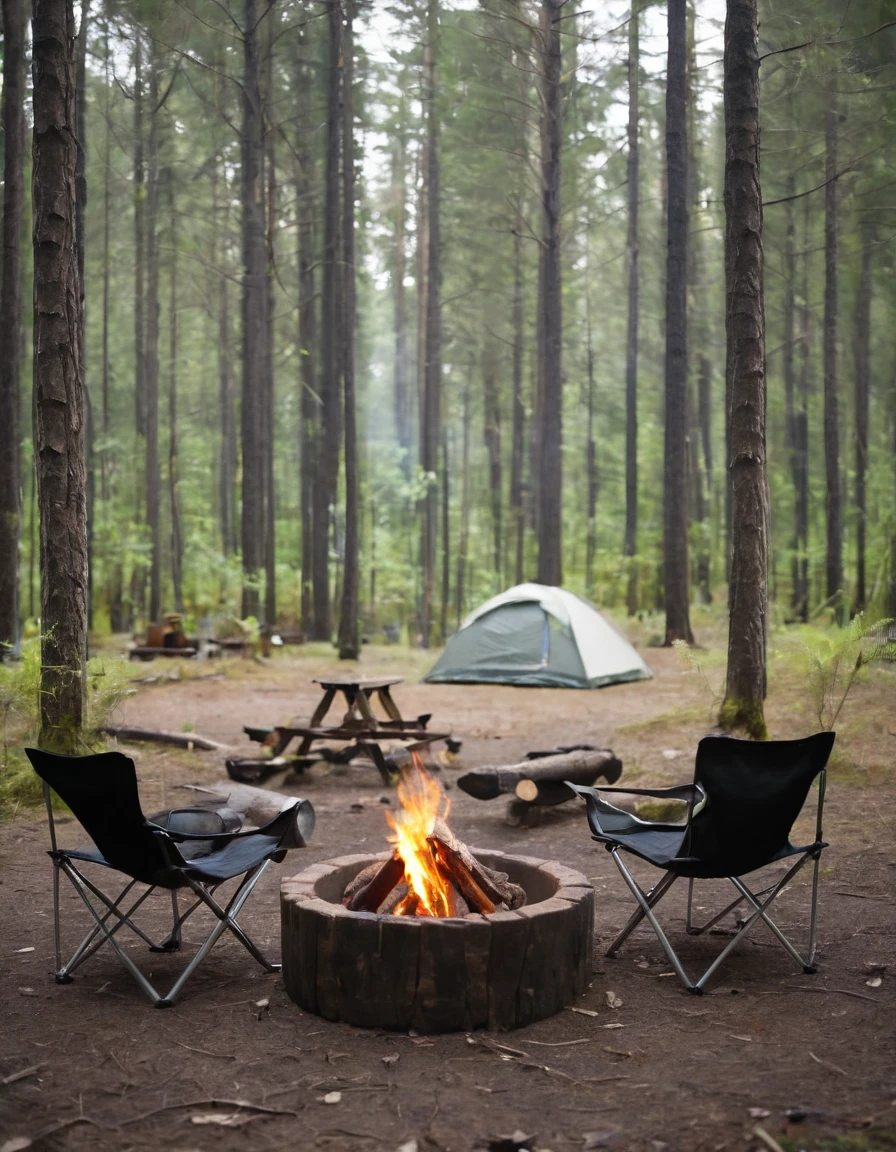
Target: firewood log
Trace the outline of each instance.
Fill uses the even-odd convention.
[[[521,887],[510,882],[506,874],[486,867],[477,860],[466,846],[451,831],[442,819],[436,819],[430,838],[448,846],[458,855],[474,878],[482,892],[497,906],[503,904],[507,908],[512,910],[524,905],[526,901],[525,892]]]
[[[433,837],[430,841],[433,845],[440,868],[451,881],[468,905],[468,910],[488,914],[496,912],[496,905],[483,891],[459,854],[448,845]]]
[[[354,893],[347,904],[350,911],[363,911],[376,912],[392,891],[404,878],[404,863],[397,854],[394,854],[378,868],[376,873],[365,886]]]
[[[519,783],[524,780],[532,781],[538,786],[570,780],[575,783],[592,784],[601,775],[611,784],[618,780],[623,766],[611,749],[602,749],[597,751],[578,750],[505,766],[493,765],[472,769],[457,780],[459,788],[475,798],[483,800],[493,799],[503,794],[514,793]],[[573,798],[572,790],[546,789],[544,795],[553,797],[543,803],[556,803]]]
[[[361,870],[355,878],[349,882],[344,891],[342,901],[343,905],[347,907],[355,894],[365,888],[382,867],[382,861],[377,860],[372,863]]]

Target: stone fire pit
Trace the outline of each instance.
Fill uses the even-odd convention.
[[[585,992],[591,971],[594,890],[584,875],[557,863],[477,849],[473,853],[482,864],[501,871],[527,892],[527,904],[518,910],[450,919],[351,912],[340,903],[347,884],[365,867],[388,856],[351,855],[315,865],[281,883],[282,971],[287,993],[300,1007],[330,1020],[362,1026],[433,1033],[482,1028],[501,1030],[520,1027],[554,1014]]]

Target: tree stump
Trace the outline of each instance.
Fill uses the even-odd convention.
[[[315,865],[281,883],[282,970],[287,993],[300,1007],[328,1019],[366,1027],[434,1033],[482,1028],[505,1030],[523,1026],[556,1013],[586,991],[591,969],[594,891],[586,876],[555,862],[476,850],[474,854],[483,865],[504,872],[527,892],[527,904],[517,911],[443,919],[349,911],[341,902],[346,886],[363,868],[388,856],[348,856]]]

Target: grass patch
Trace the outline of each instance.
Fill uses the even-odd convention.
[[[896,1130],[888,1128],[871,1130],[867,1132],[843,1134],[835,1136],[789,1135],[776,1137],[784,1152],[896,1152]]]
[[[39,703],[40,673],[40,639],[34,638],[23,642],[20,659],[0,664],[0,818],[10,818],[21,806],[32,806],[42,801],[42,785],[23,752],[25,745],[37,743],[40,726]],[[105,725],[122,699],[134,691],[129,684],[131,669],[122,658],[93,657],[88,663],[87,720],[81,739],[84,752],[102,749],[105,741],[97,735],[97,730]]]

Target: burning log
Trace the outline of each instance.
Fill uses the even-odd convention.
[[[437,862],[444,874],[449,877],[452,883],[466,902],[470,911],[486,914],[496,912],[496,906],[479,886],[472,872],[468,869],[460,855],[443,842],[433,838],[431,842],[436,856]]]
[[[521,887],[510,882],[506,873],[498,872],[484,866],[473,856],[468,847],[456,838],[443,820],[437,819],[433,826],[432,839],[448,848],[462,863],[484,895],[495,905],[497,910],[513,910],[523,906],[526,901],[525,892]]]
[[[480,800],[493,799],[503,794],[514,794],[530,803],[541,805],[557,804],[573,798],[573,793],[562,784],[564,780],[590,785],[601,775],[612,785],[621,776],[622,763],[610,749],[578,749],[506,766],[486,766],[471,770],[457,780],[458,788]]]
[[[397,853],[394,854],[378,868],[374,876],[362,887],[353,893],[347,902],[343,899],[350,911],[363,911],[376,912],[394,889],[405,877],[405,863]]]

